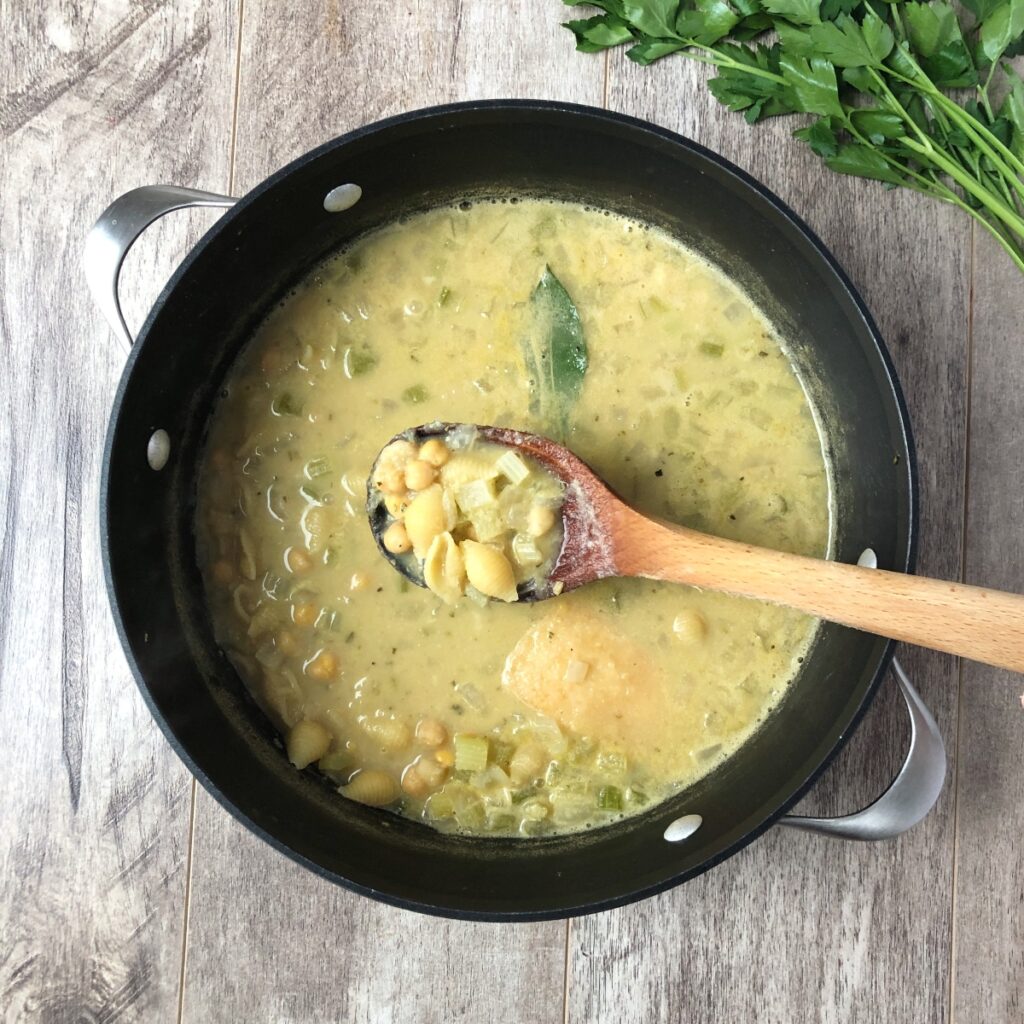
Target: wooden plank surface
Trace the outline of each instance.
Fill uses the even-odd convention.
[[[927,821],[894,844],[849,844],[778,829],[696,882],[649,902],[572,924],[569,999],[569,1020],[683,1020],[706,1024],[720,1020],[859,1022],[897,1024],[948,1019],[950,903],[934,894],[950,892],[952,868],[951,802],[947,793]],[[920,571],[956,579],[959,573],[964,461],[967,294],[970,227],[951,211],[827,172],[811,154],[788,136],[795,124],[780,120],[751,128],[713,101],[703,85],[707,70],[690,62],[667,60],[644,71],[616,54],[610,64],[608,105],[676,129],[740,164],[791,203],[831,247],[867,300],[891,346],[907,395],[917,436],[922,492]],[[906,743],[905,714],[891,685],[881,695],[847,749],[799,808],[799,812],[835,814],[857,809],[882,791],[897,767]],[[940,655],[910,650],[900,654],[950,742],[956,732],[956,676],[954,660]]]
[[[1024,680],[1021,676],[965,662],[961,689],[961,753],[957,785],[957,864],[955,902],[954,1012],[956,1021],[1024,1021],[1024,773]],[[969,452],[970,479],[965,566],[966,580],[1024,592],[1024,481],[1024,358],[1024,293],[1017,271],[988,237],[979,232],[976,240],[972,332],[972,397]]]
[[[178,1008],[191,780],[160,735],[135,688],[110,621],[100,564],[98,515],[100,462],[107,416],[124,356],[87,294],[81,270],[82,237],[108,200],[131,187],[162,178],[226,185],[237,14],[186,0],[176,3],[3,4],[0,37],[6,56],[0,63],[0,354],[4,401],[0,405],[0,477],[5,512],[0,561],[0,748],[5,756],[0,788],[0,1013],[3,1021],[174,1020]],[[125,274],[134,320],[197,234],[185,217],[148,237]]]
[[[557,923],[508,926],[443,922],[371,903],[311,876],[251,837],[202,792],[197,803],[192,901],[188,937],[184,1020],[202,1022],[211,1020],[366,1021],[410,1022],[487,1020],[562,1021],[565,966],[565,924]],[[548,0],[512,5],[424,1],[395,8],[367,3],[323,6],[313,1],[284,7],[248,2],[244,8],[235,187],[244,191],[285,162],[351,127],[411,108],[462,99],[509,95],[540,96],[601,104],[604,62],[591,62],[564,74],[560,33]],[[247,983],[254,961],[260,964],[260,984]],[[324,984],[324,964],[330,964],[330,981]]]
[[[292,157],[355,125],[420,105],[487,96],[539,96],[608,105],[680,130],[742,165],[789,201],[835,251],[877,316],[908,392],[922,467],[922,572],[1024,590],[1021,563],[1022,288],[1010,262],[981,238],[972,257],[970,229],[958,215],[913,196],[826,174],[781,122],[752,129],[707,96],[701,70],[678,58],[641,71],[621,56],[583,58],[557,23],[572,13],[553,0],[498,5],[477,0],[375,4],[367,0],[209,5],[194,0],[44,3],[0,6],[0,369],[7,399],[0,408],[0,478],[5,512],[0,544],[0,743],[9,769],[0,776],[0,1020],[285,1021],[638,1020],[1013,1024],[1024,1019],[1023,710],[1020,677],[971,666],[919,651],[902,655],[950,745],[953,782],[928,820],[897,843],[854,845],[778,830],[693,884],[645,903],[574,922],[509,927],[437,921],[374,904],[317,880],[257,841],[200,792],[195,788],[158,733],[136,692],[110,625],[98,556],[98,475],[106,415],[123,358],[87,298],[78,265],[81,236],[108,200],[128,188],[158,179],[239,194]],[[897,769],[907,737],[899,702],[891,686],[801,811],[839,814],[873,798]],[[171,269],[209,217],[173,218],[145,237],[124,270],[130,320],[136,324]]]

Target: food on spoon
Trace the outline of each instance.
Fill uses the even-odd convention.
[[[492,599],[507,602],[519,600],[518,586],[542,587],[560,550],[562,534],[559,512],[565,485],[535,460],[507,447],[481,440],[472,427],[461,426],[446,434],[438,424],[438,433],[417,445],[412,439],[432,427],[410,429],[384,447],[370,476],[368,504],[372,522],[385,509],[380,544],[406,571],[451,605],[467,594],[480,604]],[[386,491],[384,485],[400,477],[406,482],[404,492]]]

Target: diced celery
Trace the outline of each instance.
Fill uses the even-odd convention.
[[[500,740],[494,740],[490,752],[493,763],[506,772],[508,771],[510,760],[516,749],[515,744]],[[515,798],[515,794],[513,794],[513,802]]]
[[[316,505],[324,505],[324,496],[319,490],[307,484],[303,484],[299,489],[299,493],[308,503]]]
[[[373,351],[365,347],[358,349],[349,346],[344,352],[342,361],[343,371],[349,379],[366,374],[376,367],[378,359]]]
[[[500,473],[506,477],[513,485],[518,484],[527,479],[530,474],[530,469],[515,451],[508,450],[496,461],[496,467]]]
[[[579,765],[589,760],[595,749],[596,745],[593,740],[588,737],[584,736],[579,738],[573,743],[568,752],[566,759],[569,764],[574,765]]]
[[[331,469],[328,460],[324,457],[315,457],[307,462],[304,469],[305,474],[308,479],[312,480],[330,473]]]
[[[456,733],[453,739],[455,751],[455,768],[459,771],[477,772],[486,768],[489,754],[489,743],[486,737],[463,733]]]
[[[667,312],[669,307],[661,298],[656,295],[652,295],[648,297],[648,308],[653,311],[659,313]]]
[[[512,543],[512,552],[514,560],[522,567],[533,567],[539,565],[543,560],[543,555],[537,546],[535,538],[527,534],[519,533],[514,536]]]
[[[535,786],[531,786],[524,789],[514,791],[511,795],[511,800],[514,805],[520,804],[537,795],[539,789]]]
[[[508,528],[498,509],[497,504],[476,509],[469,518],[480,542],[486,542],[502,536]]]
[[[451,290],[445,286],[441,288],[438,299],[438,306],[443,307],[447,304],[451,296]]]
[[[442,790],[433,794],[427,799],[424,809],[426,816],[432,820],[441,820],[452,817],[454,813],[454,803],[450,795]]]
[[[496,504],[496,495],[492,479],[476,479],[458,486],[455,493],[456,500],[460,509],[469,516],[474,510]]]
[[[647,804],[648,798],[644,792],[634,787],[630,787],[627,791],[627,798],[629,802],[637,806],[643,806]]]
[[[486,820],[485,810],[481,801],[472,802],[468,801],[456,807],[454,814],[458,825],[463,828],[476,831],[482,829]]]
[[[720,358],[724,351],[724,346],[720,344],[705,341],[700,343],[699,350],[703,354],[713,358]]]
[[[622,810],[622,794],[618,787],[612,786],[604,786],[598,791],[597,798],[597,807],[604,810]]]
[[[518,827],[518,818],[513,814],[507,811],[499,811],[491,814],[487,820],[487,826],[489,830],[506,832]]]

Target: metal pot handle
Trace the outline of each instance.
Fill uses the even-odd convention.
[[[84,249],[85,276],[94,299],[114,332],[129,350],[134,342],[121,311],[118,290],[119,275],[125,256],[139,236],[151,223],[170,212],[191,207],[208,207],[229,208],[237,202],[235,198],[210,192],[167,185],[137,187],[114,200],[101,215],[86,237]]]
[[[780,824],[838,838],[866,841],[894,838],[913,827],[927,815],[937,801],[943,787],[946,771],[946,757],[943,740],[933,717],[912,685],[899,663],[894,658],[892,668],[908,708],[911,722],[911,737],[910,746],[902,768],[887,790],[872,804],[856,813],[834,818],[819,818],[789,815],[780,819]],[[877,563],[873,552],[868,549],[857,562],[864,567],[876,568]]]

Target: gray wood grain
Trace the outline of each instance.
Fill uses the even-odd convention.
[[[381,906],[314,878],[247,834],[203,793],[197,803],[184,1010],[185,1021],[237,1020],[437,1022],[480,1020],[562,1021],[566,925],[559,923],[507,926],[445,922]],[[603,62],[566,67],[557,21],[561,11],[547,0],[511,5],[448,1],[399,5],[304,3],[283,8],[249,1],[244,11],[235,186],[244,191],[291,158],[352,127],[411,108],[461,99],[508,95],[543,96],[600,104],[603,86]]]
[[[191,781],[158,732],[135,689],[112,627],[100,568],[98,513],[99,464],[108,411],[124,356],[87,296],[80,263],[83,233],[114,195],[156,177],[224,184],[236,35],[230,11],[210,13],[204,3],[75,3],[3,4],[0,35],[0,365],[0,481],[4,515],[0,550],[0,743],[5,767],[0,776],[0,1010],[3,1021],[173,1020],[178,1006]],[[124,276],[134,311],[148,304],[195,233],[184,219],[146,240]]]
[[[961,690],[961,752],[957,785],[957,865],[955,903],[954,1019],[958,1022],[1024,1020],[1024,850],[1020,839],[1024,826],[1024,680],[1021,676],[965,662]],[[970,477],[965,568],[966,580],[1024,593],[1024,487],[1021,482],[1024,457],[1024,358],[1024,294],[1018,272],[987,235],[977,232],[974,271],[969,457]]]
[[[573,924],[570,936],[569,1019],[574,1021],[678,1019],[701,1023],[722,1020],[865,1022],[897,1024],[948,1019],[952,804],[947,792],[931,817],[895,843],[853,845],[777,830],[713,872],[659,899]],[[970,227],[949,210],[828,173],[788,135],[794,124],[781,122],[751,128],[712,101],[703,84],[705,70],[677,59],[643,71],[616,54],[610,62],[609,105],[678,129],[740,164],[789,201],[835,252],[865,296],[892,348],[908,397],[917,436],[922,490],[920,571],[955,578],[959,574],[964,481],[966,338]],[[857,735],[799,809],[806,814],[854,810],[880,792],[891,777],[905,746],[904,717],[890,686],[873,708]],[[952,658],[910,650],[900,653],[950,742],[956,732],[956,672]]]

